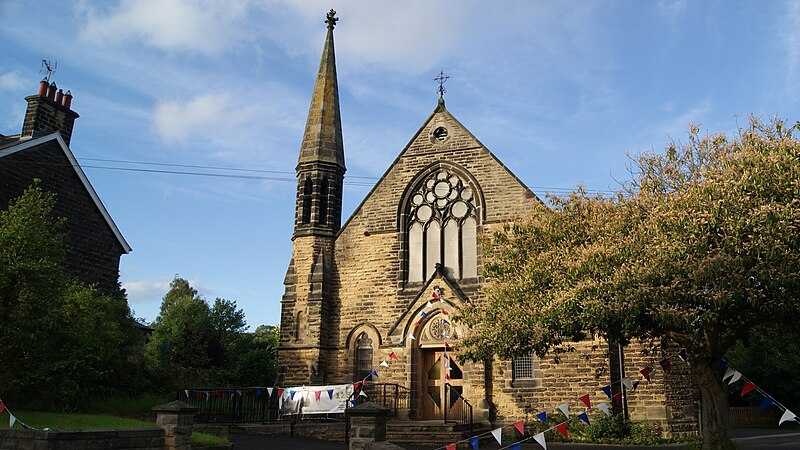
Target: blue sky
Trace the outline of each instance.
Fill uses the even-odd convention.
[[[537,194],[561,193],[582,183],[590,190],[608,190],[627,177],[627,154],[661,147],[685,137],[689,122],[702,123],[705,130],[731,133],[752,113],[764,117],[778,115],[793,122],[800,119],[800,2],[776,1],[445,1],[196,0],[36,1],[0,0],[0,134],[19,133],[28,95],[36,93],[41,59],[59,62],[53,81],[74,94],[73,109],[80,114],[70,146],[134,252],[121,258],[121,278],[137,316],[152,321],[174,274],[187,278],[209,300],[219,297],[237,301],[251,326],[278,323],[284,275],[291,253],[296,161],[325,32],[324,14],[333,7],[340,17],[335,37],[347,169],[343,222],[436,106],[435,77],[441,69],[450,76],[445,97],[448,109]],[[224,174],[219,177],[118,170],[107,167]],[[187,168],[153,163],[259,170],[255,172]],[[135,161],[145,165],[98,160]]]

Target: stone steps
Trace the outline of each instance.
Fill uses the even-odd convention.
[[[399,444],[407,444],[422,445],[434,447],[441,446],[463,439],[465,437],[462,431],[454,430],[454,424],[445,424],[440,421],[406,421],[392,420],[387,423],[387,441]]]

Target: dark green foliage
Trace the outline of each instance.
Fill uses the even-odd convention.
[[[35,183],[0,213],[0,326],[0,384],[5,400],[12,400],[18,405],[35,405],[71,409],[80,408],[91,396],[124,390],[133,366],[127,358],[141,343],[141,335],[136,328],[123,293],[115,296],[105,295],[90,287],[69,278],[64,267],[64,220],[52,217],[55,195],[42,191]]]

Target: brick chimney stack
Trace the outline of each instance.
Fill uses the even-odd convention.
[[[23,137],[35,137],[57,131],[61,134],[65,142],[69,145],[73,129],[74,121],[80,116],[70,109],[72,98],[70,91],[64,92],[56,86],[55,82],[48,84],[47,80],[41,80],[37,94],[25,98],[28,104],[21,135]]]

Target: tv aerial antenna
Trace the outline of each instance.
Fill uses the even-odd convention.
[[[57,71],[57,61],[51,64],[49,60],[42,59],[41,64],[42,65],[39,73],[47,73],[44,79],[49,85],[52,75]]]

